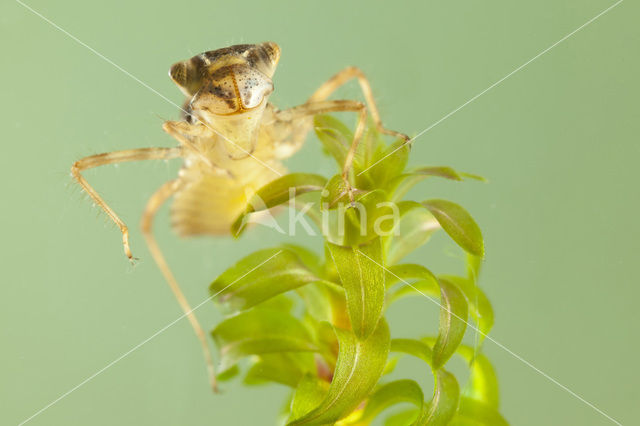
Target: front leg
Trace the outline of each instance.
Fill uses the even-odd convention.
[[[94,201],[109,217],[119,228],[122,234],[124,250],[127,257],[132,261],[133,257],[130,249],[128,228],[125,224],[119,217],[86,180],[80,173],[85,170],[105,165],[125,162],[147,160],[156,160],[177,158],[182,156],[182,148],[141,148],[128,150],[112,152],[89,156],[76,161],[71,168],[71,174]]]

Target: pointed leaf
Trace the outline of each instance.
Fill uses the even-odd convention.
[[[414,185],[427,178],[434,177],[442,178],[455,181],[461,181],[466,178],[484,181],[482,177],[475,175],[456,171],[452,168],[447,166],[430,166],[428,167],[423,167],[411,170],[406,173],[397,176],[392,179],[387,186],[387,189],[394,194],[393,199],[398,200],[402,198]]]
[[[453,420],[450,424],[452,426],[508,426],[508,423],[496,409],[476,400],[466,397],[462,397],[460,401],[460,406],[458,412]]]
[[[366,338],[376,329],[378,321],[381,315],[384,302],[385,284],[385,272],[383,268],[384,263],[380,239],[376,238],[370,243],[355,247],[345,247],[327,243],[327,245],[346,294],[348,312],[355,335],[362,339]]]
[[[397,365],[399,358],[397,357],[390,358],[387,361],[387,362],[383,371],[382,375],[387,375],[392,373],[395,369]]]
[[[340,120],[328,115],[318,115],[314,117],[314,129],[318,138],[323,145],[325,151],[335,159],[339,168],[344,165],[346,157],[353,139],[353,134]]]
[[[460,345],[455,353],[467,362],[470,370],[469,381],[465,389],[464,396],[480,401],[490,407],[497,409],[499,405],[499,386],[496,373],[489,359],[484,355],[477,352],[476,348],[466,345]],[[435,338],[425,338],[420,340],[428,345],[433,345]]]
[[[213,338],[220,351],[221,357],[221,372],[231,367],[241,358],[249,355],[279,352],[316,351],[317,347],[314,343],[307,329],[294,317],[286,313],[263,309],[253,309],[223,320],[212,332]]]
[[[387,298],[387,305],[391,304],[402,298],[413,295],[424,297],[441,297],[440,281],[425,267],[415,264],[401,264],[392,266],[388,270],[386,281],[388,288],[400,281],[402,285],[396,290],[391,290]],[[480,341],[489,333],[494,321],[494,313],[488,298],[481,289],[474,286],[469,280],[459,277],[445,275],[443,279],[455,284],[462,293],[467,301],[469,313],[476,323],[482,337]]]
[[[367,402],[359,421],[364,424],[368,424],[382,412],[391,406],[402,403],[408,403],[413,404],[421,411],[424,399],[423,391],[418,384],[412,380],[397,380],[380,386],[372,393]]]
[[[336,174],[328,181],[323,189],[321,199],[321,203],[323,210],[330,210],[339,208],[341,204],[344,205],[348,205],[350,201],[348,193],[348,186],[340,174]],[[353,194],[358,194],[357,192]]]
[[[476,324],[480,334],[480,338],[479,343],[481,343],[491,330],[494,323],[494,312],[491,304],[485,293],[470,280],[461,277],[444,275],[440,277],[455,284],[464,294],[468,302],[470,315]]]
[[[434,394],[432,399],[425,409],[418,423],[419,425],[440,426],[446,426],[454,416],[458,407],[459,397],[459,386],[455,377],[450,373],[443,369],[438,369],[435,374],[435,381]]]
[[[299,419],[319,405],[324,399],[329,387],[327,383],[320,380],[315,376],[311,374],[307,374],[302,379],[298,385],[291,404],[289,422]]]
[[[456,285],[445,279],[439,279],[441,294],[439,332],[438,336],[433,348],[433,369],[436,370],[442,367],[455,352],[461,342],[466,330],[466,323],[468,316],[468,307],[466,299],[464,295]]]
[[[387,281],[387,288],[391,288],[394,283],[402,282],[398,289],[389,293],[387,300],[388,305],[400,299],[409,295],[417,295],[429,298],[440,298],[440,284],[435,276],[426,268],[420,265],[414,264],[402,264],[395,265],[388,269]]]
[[[238,237],[245,227],[248,215],[252,213],[268,209],[287,202],[289,199],[302,194],[315,191],[321,191],[327,183],[326,179],[322,176],[313,174],[301,173],[291,173],[274,180],[257,190],[248,202],[244,212],[234,221],[231,230],[233,235]]]
[[[469,363],[470,367],[469,387],[465,392],[465,396],[480,401],[489,407],[497,409],[499,405],[499,386],[496,373],[489,359],[483,354],[478,354],[472,347],[465,345],[461,345],[456,352]]]
[[[315,274],[318,276],[322,275],[324,270],[323,263],[323,259],[314,251],[302,246],[294,244],[288,243],[284,243],[281,247],[286,250],[290,251],[296,254],[300,259],[305,266]]]
[[[480,272],[482,266],[483,258],[467,253],[466,265],[467,273],[467,278],[476,282],[477,282]]]
[[[297,387],[299,382],[306,373],[315,372],[315,366],[312,354],[308,353],[282,352],[283,353],[263,354],[259,356],[259,360],[252,365],[245,376],[244,383],[248,385],[258,385],[271,382],[280,383],[295,388]]]
[[[331,322],[332,318],[333,309],[329,292],[325,285],[311,285],[298,288],[296,292],[304,303],[305,308],[310,317],[318,321],[326,321]]]
[[[474,220],[468,212],[460,206],[450,201],[435,199],[426,201],[422,203],[436,218],[442,227],[459,246],[469,253],[479,257],[484,257],[484,248],[482,236],[480,229]]]
[[[391,415],[385,419],[384,426],[401,426],[414,425],[416,420],[420,413],[420,411],[416,409],[409,409],[411,410],[402,411]]]
[[[314,409],[302,417],[290,422],[289,425],[321,425],[335,422],[352,412],[372,390],[378,381],[384,368],[387,359],[389,348],[389,330],[385,320],[381,318],[375,331],[365,340],[359,340],[353,332],[340,329],[336,329],[340,347],[339,355],[334,374],[328,393],[320,404]]]
[[[210,286],[210,294],[216,295],[218,301],[227,305],[231,310],[238,311],[248,309],[280,294],[307,284],[322,281],[305,266],[294,252],[284,249],[268,249],[257,251],[242,259],[218,277]],[[258,266],[260,270],[252,274],[246,274]]]
[[[388,270],[388,276],[392,276],[394,280],[401,280],[410,290],[402,287],[389,297],[391,302],[408,293],[415,292],[434,301],[432,294],[435,290],[434,281],[438,284],[440,291],[440,310],[439,335],[433,349],[433,363],[432,368],[436,370],[442,367],[455,351],[462,340],[466,329],[468,314],[468,307],[466,297],[456,285],[445,279],[435,279],[430,271],[420,265],[411,264],[395,265]],[[423,279],[419,284],[420,288],[408,281],[412,278]]]
[[[390,289],[395,283],[401,282],[403,286],[410,284],[412,280],[419,279],[434,281],[437,285],[437,280],[431,271],[422,265],[414,264],[401,264],[395,265],[387,268],[386,286]]]
[[[233,367],[229,368],[217,375],[216,379],[220,382],[222,382],[229,381],[236,377],[240,374],[240,370],[238,366],[239,365],[234,365]]]
[[[423,342],[413,339],[405,339],[397,338],[391,340],[390,347],[390,352],[397,352],[407,354],[418,358],[422,360],[430,366],[432,363],[432,351],[430,346]]]
[[[455,413],[457,407],[459,395],[459,386],[454,376],[442,368],[436,369],[432,366],[435,383],[433,397],[429,404],[425,405],[419,420],[414,424],[423,425],[447,425]],[[429,365],[432,365],[432,351],[428,344],[414,339],[392,339],[391,344],[390,351],[404,353],[421,359]]]
[[[403,139],[398,139],[378,155],[374,156],[372,160],[373,167],[366,172],[370,177],[371,181],[378,183],[377,187],[387,182],[391,183],[394,178],[402,173],[408,161],[411,145]]]
[[[419,280],[407,285],[402,286],[388,295],[387,302],[387,306],[407,296],[416,296],[429,297],[437,301],[440,296],[440,288],[437,280]]]
[[[420,203],[409,201],[402,201],[397,204],[400,219],[398,220],[390,237],[385,244],[387,254],[388,264],[394,264],[427,242],[435,231],[440,229],[440,225],[434,216]]]

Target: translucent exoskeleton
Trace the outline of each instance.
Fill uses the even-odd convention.
[[[128,227],[81,175],[81,171],[100,166],[132,161],[182,158],[183,164],[178,176],[162,185],[149,199],[142,217],[142,231],[151,253],[189,320],[202,346],[212,387],[216,389],[214,369],[206,336],[169,267],[152,233],[152,223],[159,208],[172,197],[171,218],[172,226],[180,236],[221,235],[229,233],[232,222],[244,209],[248,200],[256,190],[285,172],[281,161],[298,151],[312,127],[314,115],[350,110],[358,115],[358,121],[351,146],[343,167],[342,176],[349,189],[349,174],[358,143],[363,135],[368,113],[380,132],[409,140],[408,136],[383,128],[368,80],[358,68],[348,67],[330,78],[304,104],[281,111],[267,101],[273,90],[272,78],[280,56],[280,47],[271,41],[259,44],[237,45],[200,54],[172,66],[169,75],[187,97],[183,120],[165,122],[162,128],[180,142],[177,147],[138,148],[89,156],[74,163],[71,169],[72,175],[95,202],[120,227],[126,257],[134,259],[129,244]],[[359,82],[367,105],[354,100],[327,100],[338,87],[355,78]]]

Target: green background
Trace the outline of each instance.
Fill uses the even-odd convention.
[[[491,183],[424,183],[412,193],[416,198],[445,197],[463,204],[476,217],[486,237],[487,262],[481,282],[493,303],[498,321],[491,337],[626,425],[640,419],[638,380],[638,258],[640,254],[638,167],[640,156],[638,4],[627,0],[426,133],[415,142],[411,164],[449,165],[488,177]],[[69,166],[82,156],[119,149],[174,144],[161,130],[162,121],[179,116],[176,108],[16,2],[7,0],[0,7],[2,153],[0,160],[2,177],[0,323],[0,424],[18,424],[177,318],[181,312],[146,249],[137,225],[148,195],[176,173],[179,163],[147,162],[86,172],[88,178],[132,227],[132,249],[141,260],[132,268],[122,253],[119,232],[70,181]],[[272,101],[283,109],[301,103],[324,80],[346,65],[358,65],[369,75],[386,125],[414,136],[614,3],[606,0],[363,2],[190,2],[112,1],[98,2],[29,0],[28,5],[178,104],[183,98],[166,75],[170,64],[200,52],[238,43],[274,40],[283,50]],[[273,425],[287,391],[279,386],[246,389],[234,382],[218,397],[209,392],[199,346],[185,319],[119,361],[32,420],[32,425],[143,424],[166,425]],[[496,364],[501,382],[502,412],[513,425],[604,425],[613,423],[489,341],[485,350]],[[291,239],[259,227],[236,242],[226,238],[177,239],[169,229],[165,207],[155,230],[174,270],[194,305],[207,297],[207,283],[247,252]],[[411,299],[390,311],[392,333],[408,337],[433,331],[438,309],[426,299]],[[440,273],[460,272],[463,259],[453,243],[441,235],[412,257]],[[333,168],[313,137],[289,164],[291,169],[327,173]],[[398,372],[428,383],[429,375],[417,364],[406,365]],[[197,311],[207,329],[220,317],[211,303]],[[345,99],[360,96],[355,84],[340,92]],[[302,241],[318,248],[318,238],[302,237]]]

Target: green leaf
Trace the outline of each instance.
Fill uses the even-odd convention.
[[[467,278],[472,281],[477,282],[480,272],[482,265],[483,258],[467,253],[466,265],[467,273]]]
[[[332,319],[333,307],[331,301],[330,289],[326,288],[329,284],[324,283],[320,285],[314,285],[304,286],[297,289],[296,292],[303,301],[307,312],[312,318],[318,321],[326,321],[330,322]]]
[[[282,312],[263,309],[253,309],[226,319],[219,324],[211,333],[220,351],[221,357],[221,363],[220,372],[230,368],[241,358],[249,355],[282,352],[309,351],[316,351],[317,347],[313,341],[311,335],[302,323],[292,315]]]
[[[476,180],[480,182],[486,183],[490,181],[486,178],[480,175],[469,173],[463,172],[459,172],[462,177],[465,178]]]
[[[452,168],[447,166],[429,166],[415,169],[403,174],[397,176],[392,179],[386,187],[393,195],[393,200],[399,200],[415,185],[426,178],[435,177],[456,181],[461,181],[465,178],[469,178],[484,181],[482,177],[475,175],[456,171]]]
[[[371,181],[377,183],[377,187],[384,186],[384,188],[389,187],[385,183],[390,182],[403,171],[408,161],[411,145],[403,139],[397,140],[383,151],[373,157],[371,163],[376,165],[365,173],[369,175]]]
[[[352,188],[353,204],[349,196],[349,188],[340,175],[335,175],[328,182],[322,194],[321,202],[323,210],[323,223],[321,227],[327,240],[337,245],[354,245],[366,242],[376,237],[390,232],[398,216],[397,207],[388,200],[387,193],[380,189],[365,191]]]
[[[222,382],[229,381],[236,377],[240,372],[240,368],[236,365],[234,365],[234,366],[224,371],[216,377],[219,382]]]
[[[387,304],[391,304],[400,299],[412,295],[417,295],[425,297],[441,297],[440,283],[427,268],[416,264],[401,264],[392,266],[388,270],[386,281],[388,289],[397,282],[403,283],[396,291],[391,290],[387,298]],[[463,293],[468,305],[468,311],[476,323],[483,339],[488,334],[494,322],[494,313],[488,298],[481,289],[476,287],[471,281],[460,277],[452,276],[441,276],[442,279],[454,284]],[[461,309],[460,313],[462,318],[467,318],[461,314],[465,311]],[[412,282],[414,278],[419,280]]]
[[[300,259],[305,266],[315,274],[318,276],[322,275],[324,271],[323,260],[316,252],[305,247],[298,245],[289,243],[285,243],[280,246],[284,249],[290,251],[296,254]]]
[[[257,190],[256,192],[248,202],[244,212],[233,222],[231,229],[232,235],[239,236],[245,227],[248,215],[254,212],[263,211],[286,202],[291,198],[305,193],[322,190],[326,184],[326,179],[322,176],[313,174],[301,173],[291,173],[274,180]]]
[[[402,411],[391,415],[385,419],[384,426],[401,426],[414,425],[417,418],[421,411],[414,409],[409,409],[411,410]]]
[[[280,294],[307,284],[322,281],[306,267],[295,253],[287,249],[268,249],[257,251],[242,259],[219,276],[210,286],[210,291],[212,295],[218,294],[217,300],[227,305],[230,309],[235,311],[246,310]],[[258,270],[252,274],[246,274],[258,266]]]
[[[399,380],[384,384],[379,387],[372,393],[367,402],[361,417],[358,420],[364,424],[368,424],[382,412],[391,406],[402,403],[409,403],[414,405],[420,410],[422,410],[424,396],[421,388],[414,380]]]
[[[409,295],[418,295],[429,298],[440,298],[440,284],[435,276],[426,268],[420,265],[414,264],[400,264],[388,268],[386,281],[388,290],[398,282],[402,283],[398,289],[389,291],[387,303],[389,305],[398,300]]]
[[[404,285],[389,294],[387,300],[387,306],[388,306],[402,298],[409,296],[413,296],[417,295],[425,297],[430,297],[437,301],[440,296],[440,287],[436,279],[432,280],[419,280],[411,283],[411,285]]]
[[[328,115],[318,115],[314,117],[314,129],[317,136],[324,148],[326,152],[336,160],[338,167],[342,168],[345,162],[347,154],[353,139],[353,134],[340,120]]]
[[[469,312],[474,321],[477,325],[480,335],[479,343],[481,343],[492,328],[494,323],[494,312],[491,304],[487,296],[480,288],[475,285],[475,282],[461,277],[444,275],[441,278],[453,283],[462,291],[466,298],[470,307]]]
[[[484,257],[484,246],[481,232],[477,224],[468,212],[460,206],[450,201],[445,200],[433,199],[422,203],[435,217],[442,227],[459,246],[469,253],[479,257]]]
[[[328,384],[320,380],[313,375],[307,373],[301,380],[298,385],[291,404],[289,422],[302,417],[320,404],[323,400],[328,390]]]
[[[386,375],[391,374],[395,369],[397,365],[399,358],[397,357],[392,357],[394,358],[389,358],[386,364],[382,374],[383,376]]]
[[[412,339],[397,338],[390,341],[390,351],[407,354],[421,359],[431,367],[432,362],[432,351],[430,346],[423,342],[418,340]]]
[[[403,281],[406,287],[402,287],[389,297],[390,302],[414,291],[428,298],[434,294],[436,282],[440,291],[440,316],[438,337],[433,349],[433,359],[432,368],[436,370],[442,367],[455,351],[462,340],[466,329],[468,314],[468,307],[466,297],[456,285],[445,279],[436,279],[430,271],[420,265],[410,264],[394,265],[389,270],[388,275],[393,277],[393,279]],[[412,284],[407,282],[412,278],[422,279],[418,283]]]
[[[266,300],[259,305],[260,309],[264,309],[275,310],[283,312],[290,313],[295,305],[295,301],[291,298],[285,293],[282,293]]]
[[[335,367],[339,353],[339,342],[335,330],[335,326],[329,322],[323,321],[324,322],[319,322],[315,328],[316,334],[316,339],[320,348],[320,352],[331,374],[335,369]]]
[[[387,272],[386,283],[388,288],[390,288],[398,282],[402,282],[404,286],[408,285],[412,279],[420,279],[434,281],[437,285],[437,280],[431,271],[422,265],[414,264],[399,264],[387,268]]]
[[[270,382],[280,383],[295,388],[306,373],[315,372],[315,366],[312,354],[308,353],[283,352],[281,353],[263,354],[259,356],[259,360],[252,365],[245,376],[244,383],[248,385],[258,385]]]
[[[474,348],[466,345],[461,345],[456,352],[469,363],[470,367],[469,387],[464,392],[465,396],[480,401],[489,407],[497,409],[499,405],[499,387],[496,373],[489,359],[483,354],[477,353]]]
[[[450,421],[454,416],[458,407],[459,395],[459,386],[455,377],[450,373],[443,369],[438,369],[435,374],[435,384],[433,397],[429,404],[424,409],[418,424],[422,425],[437,426],[443,426],[448,425]]]
[[[385,366],[389,349],[389,329],[385,320],[381,318],[374,333],[364,340],[359,340],[353,332],[336,328],[340,349],[333,380],[325,397],[315,409],[289,423],[289,425],[321,425],[329,423],[333,423],[352,412],[371,391],[377,383]]]
[[[496,409],[481,402],[467,397],[462,397],[460,401],[460,406],[457,414],[450,424],[452,426],[508,426],[508,423]]]
[[[447,425],[449,420],[454,416],[457,407],[459,395],[459,386],[455,378],[452,374],[441,368],[437,370],[432,364],[432,358],[434,354],[428,344],[421,341],[410,339],[391,339],[390,351],[404,353],[421,359],[431,366],[434,373],[434,378],[435,382],[433,399],[424,408],[416,425]]]
[[[350,200],[348,194],[348,186],[340,174],[336,174],[328,181],[323,189],[321,200],[321,203],[323,210],[338,209],[342,203],[342,205],[349,204]]]
[[[356,206],[352,209],[355,214],[356,222],[360,231],[359,237],[355,240],[361,243],[368,241],[375,237],[388,234],[393,230],[393,226],[397,220],[399,213],[396,206],[389,203],[386,192],[378,189],[363,194],[356,197]]]
[[[402,201],[397,204],[400,219],[397,222],[393,230],[391,237],[387,239],[385,244],[389,264],[394,264],[427,242],[435,231],[440,229],[440,225],[436,219],[422,204],[411,201]]]
[[[455,352],[462,340],[466,329],[466,323],[468,316],[468,307],[466,299],[464,295],[456,285],[445,279],[439,279],[441,294],[439,331],[438,336],[433,348],[433,369],[436,370],[441,368]]]
[[[468,384],[465,388],[463,394],[467,397],[477,400],[490,407],[497,409],[499,405],[499,386],[496,373],[489,359],[484,355],[477,352],[476,348],[466,345],[461,345],[456,349],[456,354],[466,361],[469,366],[470,372]],[[433,338],[425,338],[421,341],[428,345],[432,345],[436,340]]]
[[[382,314],[385,292],[385,272],[383,268],[384,263],[380,239],[376,237],[371,243],[353,247],[342,247],[328,242],[327,245],[346,294],[346,299],[349,317],[355,334],[358,338],[363,339],[369,336],[376,329],[378,321]]]

